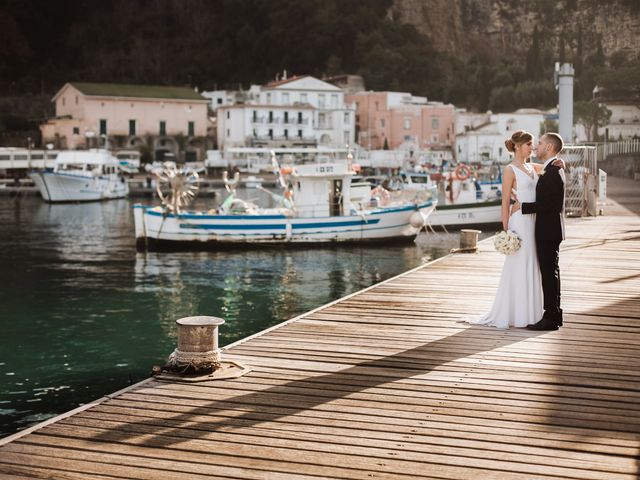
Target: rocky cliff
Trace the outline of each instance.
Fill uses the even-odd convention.
[[[464,59],[481,49],[489,49],[498,55],[508,58],[515,58],[527,52],[532,44],[536,27],[540,33],[542,43],[547,44],[555,54],[554,62],[563,54],[569,62],[577,55],[587,56],[601,48],[606,57],[616,52],[623,52],[630,59],[638,59],[640,52],[640,2],[633,0],[598,1],[594,0],[562,0],[558,1],[542,0],[394,0],[388,15],[396,20],[414,25],[418,31],[428,37],[438,51]]]

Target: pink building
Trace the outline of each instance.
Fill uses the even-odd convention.
[[[203,158],[208,124],[207,106],[208,100],[190,88],[157,86],[89,83],[66,83],[53,98],[56,106],[56,116],[40,126],[44,143],[52,143],[58,148],[67,148],[71,149],[102,145],[106,139],[110,148],[130,148],[145,145],[153,149],[158,160],[166,153],[172,153],[177,156],[183,150],[187,159]]]
[[[361,92],[345,96],[345,101],[356,105],[356,128],[358,133],[357,142],[365,148],[373,150],[385,148],[385,140],[387,148],[420,151],[434,149],[452,149],[455,141],[455,110],[454,105],[429,102],[423,97],[415,97],[408,93],[400,92]]]

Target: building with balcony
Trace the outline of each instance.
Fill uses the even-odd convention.
[[[153,151],[154,158],[160,160],[170,152],[176,159],[184,152],[184,160],[201,160],[205,157],[208,120],[207,111],[208,100],[192,89],[178,87],[71,82],[64,85],[53,98],[57,114],[40,126],[44,143],[53,143],[55,148],[72,149],[107,145],[111,148],[145,148]]]
[[[455,141],[454,127],[455,109],[453,105],[436,102],[428,102],[426,97],[418,97],[405,92],[359,92],[346,96],[346,102],[355,104],[357,137],[358,143],[368,150],[397,149],[412,152],[427,152],[432,150],[451,151]]]
[[[352,107],[345,103],[344,92],[336,86],[310,76],[303,76],[282,79],[265,85],[254,85],[243,94],[244,103],[225,104],[230,95],[222,96],[215,92],[205,92],[204,95],[216,101],[220,98],[222,106],[216,107],[217,127],[218,148],[238,147],[276,147],[281,148],[307,146],[323,146],[337,148],[353,144],[355,140],[355,113]]]
[[[536,141],[543,132],[544,121],[549,115],[542,111],[535,109],[520,109],[512,113],[502,113],[494,114],[490,112],[481,114],[467,112],[463,110],[459,111],[456,116],[456,157],[459,162],[466,163],[483,163],[488,164],[494,162],[506,163],[511,159],[504,142],[517,130],[525,130],[533,134]]]

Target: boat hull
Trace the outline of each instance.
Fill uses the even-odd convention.
[[[432,226],[443,226],[452,228],[501,224],[501,200],[482,202],[466,204],[458,204],[438,206],[433,214],[430,215],[428,221]]]
[[[29,174],[44,200],[48,202],[73,202],[96,201],[111,199],[124,198],[129,192],[127,183],[117,176],[104,176],[92,177],[45,171],[40,172],[33,172]]]
[[[167,214],[158,208],[152,208],[141,205],[134,205],[134,214],[137,249],[148,250],[164,247],[214,248],[218,245],[245,246],[288,244],[310,245],[315,244],[383,242],[413,239],[420,229],[411,225],[410,220],[413,213],[419,210],[426,219],[433,209],[432,201],[417,205],[405,205],[393,208],[386,208],[370,211],[363,215],[315,218],[288,217],[282,214],[266,215],[212,215],[201,213]]]

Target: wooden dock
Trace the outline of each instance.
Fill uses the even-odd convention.
[[[251,365],[254,371],[239,379],[192,384],[159,382],[153,378],[0,442],[0,479],[52,478],[59,479],[405,479],[529,479],[541,478],[610,479],[638,479],[640,469],[640,219],[638,211],[640,183],[610,178],[609,195],[623,191],[630,207],[609,205],[603,217],[571,220],[561,254],[562,290],[565,326],[556,332],[532,332],[522,329],[500,330],[457,323],[455,319],[489,309],[504,259],[485,241],[477,254],[454,254],[345,298],[229,347],[224,357]]]

